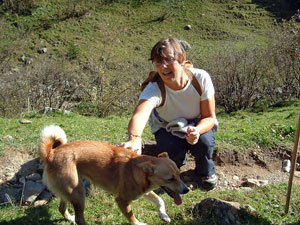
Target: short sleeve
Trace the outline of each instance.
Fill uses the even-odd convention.
[[[153,104],[154,108],[158,107],[161,103],[162,99],[161,98],[161,92],[156,82],[150,82],[146,87],[141,93],[139,97],[139,100],[147,100]]]

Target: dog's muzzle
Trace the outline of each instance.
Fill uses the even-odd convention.
[[[174,192],[174,191],[167,187],[163,186],[161,187],[168,195],[174,199],[174,203],[177,205],[178,205],[182,204],[182,200],[180,194],[185,194],[189,192],[189,189],[183,184],[181,184],[179,189],[180,189],[179,193]]]

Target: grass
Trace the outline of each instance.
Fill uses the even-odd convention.
[[[157,1],[153,0],[135,1],[106,1],[88,2],[79,0],[75,1],[64,1],[60,0],[50,1],[33,1],[36,3],[31,15],[19,15],[8,10],[0,10],[0,16],[1,20],[0,29],[5,31],[5,35],[1,35],[2,41],[0,49],[10,49],[12,59],[17,65],[17,58],[24,53],[34,58],[40,57],[36,50],[42,47],[47,47],[50,56],[59,57],[67,57],[71,45],[79,49],[75,57],[68,58],[73,61],[84,62],[91,58],[98,59],[103,55],[112,57],[111,62],[125,67],[134,63],[146,65],[151,47],[161,38],[170,35],[186,40],[192,45],[192,51],[189,56],[191,60],[196,61],[198,55],[212,54],[220,50],[220,48],[233,45],[238,48],[245,47],[251,44],[266,44],[270,27],[274,27],[274,20],[282,19],[272,11],[268,11],[264,4],[268,5],[268,1],[261,3],[248,0],[236,1],[200,1],[195,0],[183,1],[167,0]],[[68,12],[80,13],[85,12],[82,16],[68,17]],[[193,27],[190,31],[183,29],[188,23]],[[119,73],[119,68],[109,68],[115,73]],[[27,44],[21,44],[26,36]],[[11,49],[18,44],[22,45],[15,49]],[[164,20],[158,21],[164,15],[166,15]]]
[[[268,108],[266,111],[256,113],[249,110],[236,112],[229,114],[223,113],[221,109],[218,109],[218,118],[220,125],[220,129],[216,134],[217,144],[216,149],[220,151],[228,149],[233,149],[237,151],[242,151],[248,148],[265,148],[277,150],[280,146],[283,150],[292,149],[299,113],[299,101],[294,101],[289,106]],[[56,113],[44,115],[37,113],[30,113],[22,117],[32,121],[31,125],[18,123],[21,118],[10,119],[4,118],[0,118],[0,152],[8,148],[18,149],[23,148],[35,149],[39,134],[43,127],[47,125],[54,124],[61,126],[65,131],[69,141],[81,139],[98,140],[115,144],[127,139],[127,127],[130,117],[109,116],[105,118],[89,117],[82,116],[75,113],[65,115],[61,113]],[[143,137],[144,143],[154,140],[150,128],[147,124]],[[7,135],[11,136],[13,140],[6,137]]]
[[[100,140],[115,144],[126,140],[129,117],[122,117],[112,116],[105,118],[86,117],[71,113],[67,115],[56,113],[44,115],[37,113],[31,113],[21,118],[17,119],[6,119],[0,118],[0,135],[1,139],[0,148],[3,154],[8,149],[15,151],[26,150],[35,153],[37,149],[36,145],[39,133],[44,126],[51,124],[58,124],[66,131],[69,141],[81,139],[87,139]],[[227,115],[218,110],[218,117],[220,124],[220,130],[216,132],[217,146],[217,151],[224,151],[229,148],[239,151],[249,148],[255,149],[259,145],[262,150],[268,148],[276,151],[279,147],[291,150],[299,113],[299,101],[295,101],[285,106],[277,107],[270,107],[265,111],[257,113],[249,111],[241,111]],[[253,216],[246,212],[243,216],[245,224],[299,224],[300,185],[294,185],[293,188],[290,208],[292,214],[284,215],[284,209],[287,187],[287,183],[282,185],[261,187],[248,192],[237,190],[204,193],[198,190],[189,193],[183,196],[183,205],[177,207],[167,195],[163,194],[162,197],[166,203],[169,215],[172,219],[172,224],[215,224],[214,218],[200,218],[195,209],[198,203],[204,198],[213,197],[250,205],[256,209],[257,215]],[[63,220],[57,209],[59,200],[53,199],[48,205],[39,207],[27,206],[22,207],[7,205],[1,209],[0,224],[44,224],[70,224]],[[90,224],[123,224],[127,223],[114,201],[112,196],[106,192],[93,188],[91,194],[87,199],[86,216]],[[133,209],[140,220],[152,224],[164,224],[158,217],[157,212],[153,204],[143,199],[139,199],[132,204]],[[150,129],[147,125],[143,137],[144,141],[148,142],[153,139]],[[33,124],[20,124],[18,120],[25,118],[31,120]],[[6,135],[12,136],[13,140],[4,140]]]
[[[228,149],[233,149],[237,151],[242,151],[248,148],[265,148],[277,150],[279,147],[283,149],[292,149],[299,113],[299,101],[294,101],[290,106],[269,108],[265,111],[256,113],[251,111],[240,111],[229,114],[222,113],[221,109],[218,109],[218,118],[220,125],[220,129],[216,133],[217,145],[216,149],[220,151]],[[54,124],[61,126],[65,131],[69,141],[81,139],[98,140],[115,144],[127,139],[127,127],[130,117],[109,116],[105,118],[89,117],[82,116],[75,113],[65,115],[61,113],[56,113],[43,115],[38,113],[30,113],[22,117],[32,121],[31,125],[18,123],[21,118],[10,119],[4,118],[0,118],[0,152],[7,148],[28,148],[35,149],[39,134],[43,127],[47,125]],[[144,143],[154,140],[149,126],[147,125],[143,136]],[[5,138],[7,135],[12,136],[13,140]]]
[[[287,184],[282,184],[277,186],[267,186],[247,191],[235,190],[231,191],[211,192],[205,193],[198,190],[189,193],[183,196],[183,204],[179,206],[175,206],[174,202],[165,194],[161,195],[166,204],[168,214],[172,220],[171,224],[177,225],[188,224],[217,224],[213,218],[201,218],[197,213],[197,206],[200,201],[209,197],[222,199],[222,200],[239,202],[243,206],[250,205],[256,210],[257,214],[253,216],[245,211],[242,214],[243,224],[264,224],[268,225],[275,224],[299,224],[299,219],[300,211],[299,207],[300,201],[300,185],[293,186],[292,197],[289,214],[284,213],[286,196]],[[13,224],[24,225],[32,224],[30,225],[70,224],[64,220],[58,211],[59,200],[55,198],[46,206],[32,207],[34,206],[24,207],[15,207],[7,206],[1,209],[0,220],[0,224],[12,225]],[[90,224],[128,224],[126,220],[122,215],[115,202],[113,196],[101,190],[92,188],[91,195],[87,196],[85,214],[86,218]],[[133,202],[131,205],[138,219],[149,224],[166,224],[159,219],[157,210],[152,203],[142,198]]]

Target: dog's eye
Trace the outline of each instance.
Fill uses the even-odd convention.
[[[175,181],[175,179],[176,178],[172,177],[167,180],[171,182]]]

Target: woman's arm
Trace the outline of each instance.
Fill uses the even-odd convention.
[[[138,153],[139,154],[141,154],[142,142],[141,136],[145,127],[152,110],[153,110],[153,105],[151,102],[141,99],[138,103],[135,109],[132,117],[129,123],[128,128],[128,133],[129,137],[127,142],[121,142],[119,146],[129,149]]]

